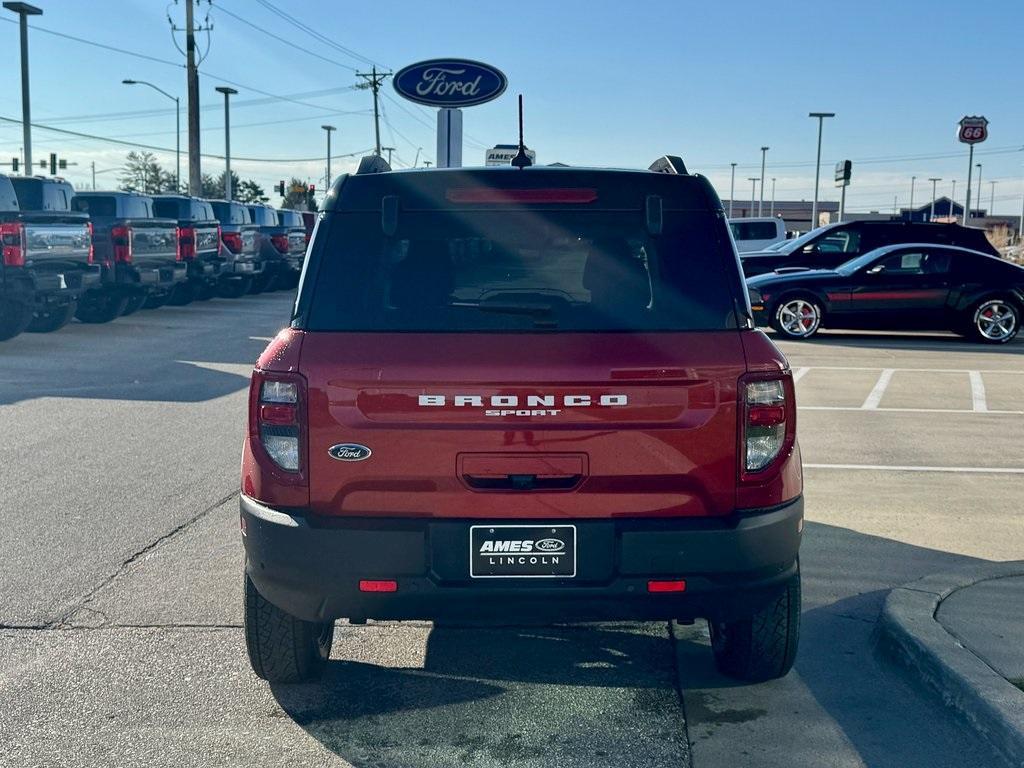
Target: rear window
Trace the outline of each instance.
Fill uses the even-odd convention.
[[[402,212],[394,237],[383,234],[380,212],[330,213],[318,272],[310,296],[300,298],[307,329],[318,331],[486,332],[715,330],[738,327],[725,264],[734,258],[720,220],[711,212],[665,211],[662,235],[649,235],[641,211],[543,211],[516,209],[503,211]]]
[[[261,226],[278,226],[278,219],[276,211],[272,209],[256,206],[249,209],[253,219],[253,222]]]
[[[179,201],[171,199],[157,199],[153,201],[153,209],[156,216],[160,217],[177,219],[181,218],[179,215]]]
[[[216,219],[211,205],[206,202],[199,202],[193,201],[190,207],[190,216],[193,221],[211,221]]]
[[[734,239],[738,241],[753,240],[767,240],[774,239],[777,235],[777,228],[774,222],[746,222],[738,221],[729,223]]]
[[[301,216],[298,212],[290,210],[282,210],[278,212],[279,221],[281,226],[296,227],[305,227]]]
[[[72,201],[72,206],[73,210],[86,213],[95,217],[114,217],[116,214],[116,201],[114,197],[110,196],[91,196],[85,197],[79,196],[75,196]]]
[[[70,211],[73,192],[70,185],[23,177],[11,177],[21,210],[48,211]]]
[[[247,208],[241,205],[223,202],[212,202],[211,205],[216,219],[225,224],[245,224],[250,223],[250,216]]]

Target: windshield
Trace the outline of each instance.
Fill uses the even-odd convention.
[[[309,330],[469,331],[500,332],[547,329],[582,331],[703,330],[736,327],[734,305],[723,270],[722,238],[715,237],[721,224],[709,213],[666,213],[663,234],[650,236],[638,212],[518,212],[403,213],[396,237],[383,235],[380,213],[333,213],[309,315]]]
[[[794,239],[783,241],[771,249],[784,254],[791,254],[818,238],[831,227],[819,227],[808,232],[801,236]]]
[[[868,266],[880,256],[882,252],[878,249],[849,260],[836,267],[835,271],[846,276],[851,275],[859,270]]]

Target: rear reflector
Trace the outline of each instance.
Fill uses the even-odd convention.
[[[447,201],[455,203],[496,203],[500,204],[519,203],[560,203],[583,204],[597,201],[597,193],[595,189],[581,188],[521,189],[466,188],[451,188],[446,191]]]
[[[650,593],[679,593],[686,591],[686,584],[685,580],[650,580],[647,584],[647,591]]]
[[[396,592],[398,588],[396,580],[359,580],[359,591],[364,592],[368,592],[387,593]]]
[[[262,404],[260,407],[260,423],[279,425],[291,425],[297,423],[297,409],[295,405],[273,404]]]

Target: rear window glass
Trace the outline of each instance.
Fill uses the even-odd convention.
[[[243,224],[250,223],[250,219],[248,209],[241,205],[222,202],[212,202],[211,205],[216,219],[225,224]]]
[[[280,224],[282,226],[295,227],[305,227],[301,215],[297,212],[289,210],[282,210],[278,212]]]
[[[730,222],[730,227],[732,231],[734,239],[739,241],[750,240],[765,240],[774,239],[777,235],[777,228],[775,223],[771,222]]]
[[[153,209],[156,216],[159,217],[179,219],[179,204],[177,200],[157,199],[153,201]]]
[[[278,219],[276,211],[272,209],[257,206],[249,209],[253,219],[253,222],[261,226],[278,226]]]
[[[12,177],[11,181],[14,186],[21,210],[48,211],[71,211],[71,201],[73,193],[69,185],[22,177]]]
[[[72,206],[73,210],[86,213],[96,217],[114,217],[116,214],[116,201],[114,197],[88,196],[89,197],[75,196],[72,201]]]
[[[380,213],[359,212],[331,214],[315,283],[308,306],[307,329],[329,331],[409,331],[442,332],[711,330],[736,327],[735,310],[727,280],[725,262],[734,258],[719,220],[711,213],[665,211],[662,235],[648,235],[640,211],[516,211],[402,212],[394,237],[383,234]]]

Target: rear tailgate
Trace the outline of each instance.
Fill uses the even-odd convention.
[[[174,263],[177,257],[177,223],[174,219],[133,219],[125,221],[132,231],[132,250],[134,263],[141,266],[152,265],[166,265]]]
[[[219,223],[215,221],[197,222],[190,225],[195,229],[196,247],[196,257],[202,259],[211,259],[216,258],[219,253],[220,248],[219,235]]]
[[[293,256],[305,254],[306,246],[306,233],[304,228],[288,228],[289,255]]]
[[[737,330],[689,333],[633,334],[392,334],[384,345],[379,334],[307,333],[301,351],[301,368],[308,378],[310,506],[315,514],[460,518],[578,518],[720,516],[734,510],[737,467],[737,381],[744,371],[744,355]],[[328,452],[332,445],[359,443],[373,451],[367,461],[338,461]]]
[[[39,266],[48,262],[66,264],[71,263],[84,264],[88,262],[91,243],[89,232],[88,217],[83,214],[52,214],[44,212],[27,212],[19,215],[19,220],[25,226],[26,267]]]
[[[242,250],[239,256],[251,258],[257,255],[259,240],[259,227],[256,225],[242,225],[240,229],[242,244]]]

